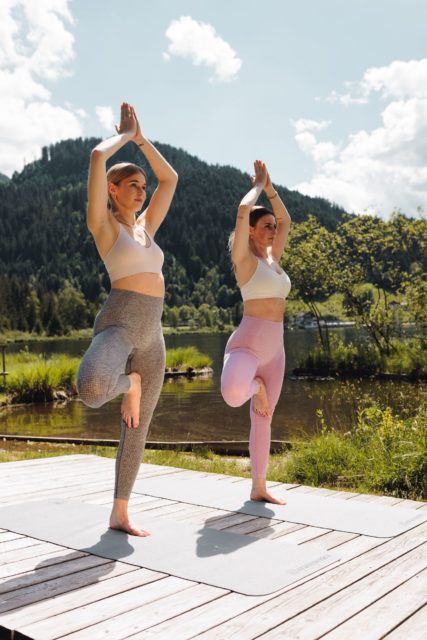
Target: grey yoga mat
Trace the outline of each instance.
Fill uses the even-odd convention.
[[[136,480],[133,491],[137,493],[187,503],[270,518],[278,520],[376,537],[393,537],[427,521],[427,510],[418,510],[381,506],[349,500],[320,497],[294,492],[280,487],[271,489],[273,494],[286,500],[287,504],[283,506],[249,500],[250,482],[231,482],[208,476],[201,478],[173,475]]]
[[[140,538],[106,528],[110,509],[97,505],[61,500],[45,500],[0,508],[0,528],[5,529],[76,550],[84,551],[106,558],[118,560],[141,567],[248,595],[264,595],[272,593],[337,561],[340,556],[314,547],[293,545],[279,540],[266,540],[230,532],[219,531],[208,527],[185,525],[172,520],[158,519],[145,513],[140,516],[141,524],[151,532],[151,536]],[[39,565],[43,566],[42,556]]]

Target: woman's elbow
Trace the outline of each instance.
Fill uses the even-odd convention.
[[[100,161],[104,161],[104,151],[99,148],[99,145],[91,150],[90,159],[92,164]]]

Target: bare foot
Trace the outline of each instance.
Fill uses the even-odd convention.
[[[250,499],[256,501],[261,501],[268,502],[274,504],[284,505],[287,503],[283,500],[275,497],[269,492],[267,488],[265,479],[260,478],[256,479],[256,477],[253,481],[252,490],[251,489]]]
[[[141,393],[141,376],[135,372],[129,373],[130,387],[127,393],[124,394],[121,406],[121,414],[124,421],[129,428],[137,428],[139,425],[139,417]]]
[[[259,385],[259,389],[257,393],[253,397],[253,408],[254,412],[263,417],[267,417],[271,416],[271,413],[268,400],[266,389],[264,382],[260,377],[256,377],[255,380]]]
[[[152,534],[148,531],[143,529],[134,524],[128,517],[120,518],[112,513],[110,520],[109,526],[113,529],[121,530],[131,535],[142,537],[146,537]]]
[[[262,501],[275,504],[284,505],[286,504],[286,501],[280,499],[273,496],[270,492],[266,490],[265,492],[256,492],[252,491],[250,495],[250,499],[254,501]]]

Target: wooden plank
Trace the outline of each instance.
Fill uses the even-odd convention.
[[[199,522],[204,525],[208,527],[212,528],[212,521],[215,521],[218,513],[222,516],[226,514],[226,512],[214,508],[206,507],[202,507],[194,505],[189,505],[185,511],[176,514],[175,519],[181,522],[192,522],[196,523]]]
[[[53,564],[57,564],[66,561],[75,559],[88,554],[77,551],[72,551],[68,549],[59,549],[42,556],[41,558],[35,557],[28,558],[24,560],[20,560],[4,565],[0,565],[0,579],[8,578],[31,571],[37,570],[40,566],[47,567]]]
[[[15,634],[15,640],[52,640],[99,623],[148,603],[162,599],[169,595],[192,587],[195,583],[178,578],[168,577],[152,583],[138,587],[114,596],[105,598],[97,602],[79,607],[78,614],[73,610],[20,628],[19,632]]]
[[[363,624],[341,624],[351,617],[357,618],[356,614],[360,612],[371,604],[391,591],[396,589],[420,572],[420,565],[427,562],[427,545],[422,545],[387,565],[341,590],[332,596],[308,609],[301,604],[301,612],[296,617],[293,607],[282,606],[280,610],[276,608],[273,615],[269,617],[270,631],[263,636],[263,640],[280,640],[284,639],[313,640],[311,638],[326,637],[330,640],[342,640],[342,638],[354,638],[363,628],[363,640],[377,640],[382,634],[369,635],[365,626],[367,622],[366,616],[362,616]],[[414,594],[413,589],[408,588],[409,582],[405,585],[412,598]],[[422,604],[419,599],[415,598],[417,604],[413,612]],[[337,626],[337,633],[328,633]],[[400,617],[400,602],[397,613]],[[423,596],[425,598],[427,589],[425,588]],[[391,630],[389,625],[384,631]],[[419,588],[420,584],[418,579],[416,583]]]
[[[112,571],[108,576],[104,575],[101,581],[78,590],[73,590],[49,599],[16,609],[8,614],[1,617],[0,634],[2,627],[9,630],[18,630],[22,628],[64,613],[73,611],[77,616],[80,608],[119,594],[126,592],[134,588],[165,578],[164,574],[128,566],[127,570],[125,563],[117,563],[111,567]]]
[[[88,636],[92,640],[101,640],[106,637],[115,640],[126,640],[142,630],[187,611],[196,609],[200,606],[219,598],[224,594],[224,590],[201,584],[197,584],[185,590],[143,606],[135,608],[128,612],[77,632],[69,635],[62,636],[61,640],[87,640]]]
[[[6,552],[0,556],[0,567],[5,564],[14,563],[31,558],[36,558],[60,551],[62,548],[57,545],[50,543],[41,541],[39,545],[31,545],[25,548],[13,549]],[[70,549],[66,549],[67,553]]]
[[[425,605],[396,628],[382,638],[385,640],[425,640],[427,623],[427,605]]]
[[[299,614],[330,598],[335,594],[367,577],[384,567],[389,571],[389,565],[395,560],[424,544],[427,527],[422,525],[417,528],[417,533],[410,531],[403,535],[369,551],[297,586],[292,586],[282,594],[271,598],[263,604],[253,607],[249,607],[245,613],[223,622],[219,612],[217,616],[217,625],[208,631],[200,634],[200,640],[221,640],[235,638],[239,640],[252,639],[271,630],[286,619]]]
[[[330,532],[331,530],[321,528],[312,526],[306,526],[304,527],[285,534],[281,536],[282,540],[291,544],[300,544],[306,542],[310,540],[317,539],[322,536]]]
[[[24,537],[20,534],[13,532],[8,531],[0,534],[0,544],[6,542],[8,542],[12,540],[20,539]]]
[[[411,508],[416,509],[425,508],[427,507],[427,503],[422,501],[418,501],[406,499],[404,499],[399,506],[403,508]]]
[[[21,481],[30,476],[36,475],[42,479],[54,476],[58,477],[62,474],[69,475],[72,470],[83,473],[87,470],[93,471],[95,470],[101,473],[110,470],[114,470],[114,460],[105,463],[104,459],[88,456],[83,459],[77,461],[71,460],[69,456],[64,456],[53,463],[47,464],[41,462],[49,458],[41,458],[33,461],[34,465],[29,465],[21,468],[15,467],[10,467],[5,471],[1,463],[0,466],[0,481],[4,484],[9,480],[13,479],[17,481]]]
[[[52,565],[39,567],[35,570],[15,576],[14,578],[0,583],[0,594],[8,594],[12,591],[40,583],[49,580],[70,574],[95,565],[104,564],[111,561],[106,559],[93,556],[84,555],[83,557]],[[4,596],[2,596],[1,601],[4,602]]]
[[[310,540],[307,540],[306,544],[313,545],[329,550],[339,547],[344,543],[354,540],[360,537],[358,534],[349,533],[340,531],[332,531],[320,537],[314,538]],[[339,548],[338,551],[339,554]]]
[[[279,521],[274,521],[264,517],[257,517],[257,518],[226,528],[227,532],[230,532],[244,534],[249,534],[257,531],[261,529],[265,529],[271,525],[271,527]]]
[[[273,525],[254,532],[250,534],[256,537],[272,539],[280,538],[292,532],[301,530],[305,528],[305,525],[290,523],[292,522],[275,522]]]
[[[195,637],[224,621],[231,620],[244,612],[252,609],[270,599],[272,596],[246,596],[235,593],[231,593],[219,599],[200,606],[192,610],[155,625],[148,629],[131,636],[131,640],[158,640],[162,639],[185,640]],[[220,636],[222,640],[227,639],[232,636]],[[238,640],[238,635],[233,636]],[[70,636],[69,640],[74,640]]]
[[[212,518],[210,524],[211,527],[219,530],[227,528],[238,524],[256,519],[256,516],[246,514],[237,512],[235,513],[228,511],[226,515],[220,514]]]
[[[0,473],[8,473],[10,469],[23,469],[29,467],[39,466],[40,468],[44,466],[52,466],[56,463],[64,460],[64,458],[68,459],[73,462],[80,459],[95,458],[101,458],[92,454],[71,454],[73,455],[58,456],[54,456],[39,458],[35,458],[17,461],[0,462]]]
[[[364,640],[376,640],[392,629],[403,620],[417,611],[427,602],[427,583],[426,579],[427,571],[424,570],[378,600],[357,615],[324,636],[325,640],[340,640],[344,637],[354,638],[362,628]],[[424,637],[426,636],[427,626],[424,626]],[[413,636],[406,636],[412,640]]]
[[[137,567],[123,563],[108,560],[94,556],[87,556],[80,561],[80,567],[74,572],[62,575],[13,590],[1,595],[0,602],[0,612],[2,613],[17,609],[61,594],[93,584],[97,584],[103,580],[124,573],[136,570]]]
[[[32,546],[36,546],[44,543],[39,540],[32,538],[22,536],[22,537],[12,540],[8,542],[4,542],[0,544],[0,559],[2,558],[2,554],[10,551],[16,549],[23,549]]]

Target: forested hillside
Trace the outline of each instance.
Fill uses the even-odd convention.
[[[95,310],[103,300],[109,288],[108,278],[85,225],[86,181],[90,151],[99,140],[93,139],[65,141],[43,148],[41,159],[26,166],[22,172],[14,174],[11,180],[0,178],[0,330],[5,328],[57,332],[64,328],[78,328],[91,322]],[[169,307],[186,304],[197,308],[204,303],[231,310],[239,300],[226,247],[228,235],[233,227],[237,204],[250,185],[248,176],[235,168],[209,165],[184,151],[164,144],[156,145],[179,174],[179,183],[169,215],[159,231],[157,238],[165,253],[166,302]],[[295,222],[302,222],[312,213],[323,226],[332,231],[350,217],[343,210],[320,198],[309,198],[283,187],[277,187]],[[128,143],[110,162],[126,160],[146,165],[136,146]],[[156,184],[149,170],[149,195]]]
[[[109,280],[85,223],[86,182],[90,152],[98,139],[62,141],[43,149],[41,159],[30,164],[10,179],[0,176],[0,330],[20,330],[56,334],[90,326],[109,289]],[[384,326],[397,327],[396,304],[407,318],[426,325],[427,287],[422,275],[426,268],[427,223],[425,219],[413,220],[397,212],[387,221],[375,217],[350,215],[323,199],[309,198],[275,184],[289,210],[293,221],[290,240],[282,261],[292,280],[291,297],[305,304],[317,318],[320,312],[318,304],[339,292],[349,316],[375,329],[383,341]],[[179,174],[179,184],[169,213],[156,238],[165,252],[166,303],[164,321],[171,325],[216,326],[235,323],[239,320],[242,308],[227,250],[227,238],[233,227],[238,203],[250,186],[249,176],[232,167],[212,166],[183,151],[164,144],[156,144]],[[146,165],[134,144],[128,144],[111,161],[127,160]],[[149,196],[156,184],[148,169]]]

